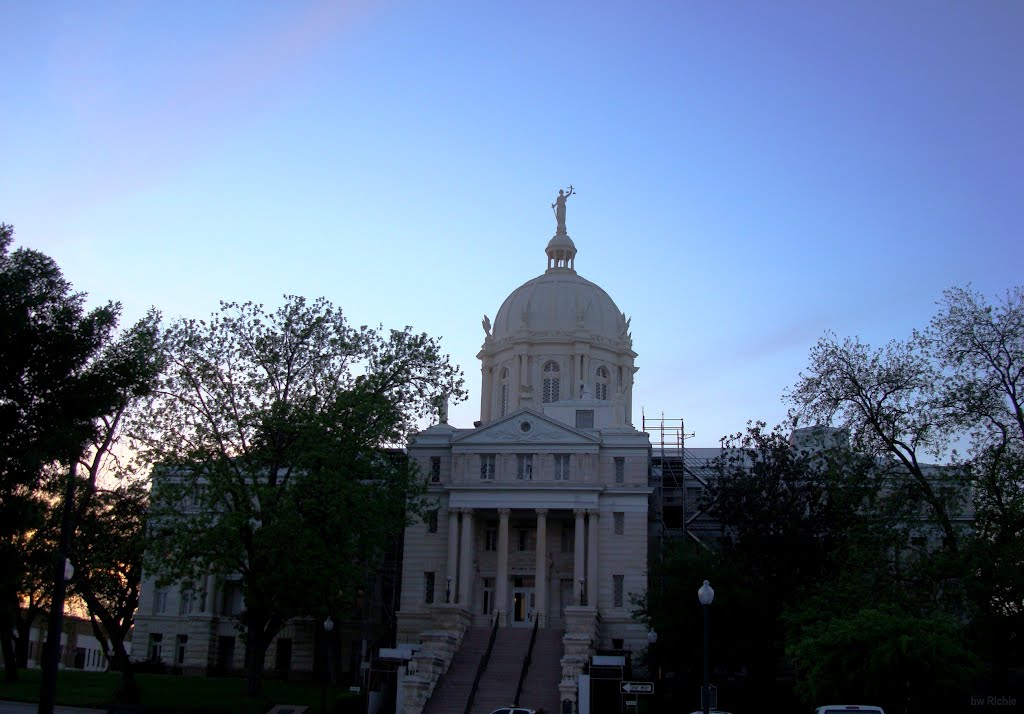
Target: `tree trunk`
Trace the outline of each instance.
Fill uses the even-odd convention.
[[[266,651],[269,645],[269,639],[264,636],[263,626],[252,626],[247,628],[245,662],[246,675],[245,694],[249,696],[259,696],[261,692],[263,667]]]
[[[66,559],[70,553],[75,525],[74,517],[76,468],[74,464],[69,470],[66,483],[59,541],[53,564],[53,588],[47,635],[47,648],[41,663],[42,671],[38,714],[53,714],[55,705],[57,677],[60,651],[66,589],[65,570]]]
[[[23,669],[28,668],[28,655],[32,626],[37,615],[37,613],[33,611],[30,617],[19,618],[15,627],[17,634],[17,638],[15,644],[15,654],[17,666]]]
[[[127,704],[138,703],[140,692],[134,673],[134,669],[124,645],[124,636],[112,636],[113,656],[114,667],[121,670],[121,687],[117,694],[120,701]]]

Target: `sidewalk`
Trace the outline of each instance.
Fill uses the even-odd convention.
[[[36,714],[38,707],[38,703],[26,703],[18,702],[0,701],[0,714]],[[54,707],[54,714],[107,714],[107,709],[99,709],[75,707],[63,706],[59,705]]]

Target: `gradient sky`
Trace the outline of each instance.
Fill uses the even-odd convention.
[[[781,395],[806,365],[808,350],[827,329],[880,345],[926,324],[944,288],[969,283],[992,298],[1024,280],[1024,4],[1016,0],[897,2],[339,2],[27,2],[1,0],[0,221],[15,225],[16,243],[49,253],[91,301],[121,300],[127,322],[154,305],[168,317],[205,317],[223,300],[252,300],[276,307],[284,293],[328,297],[356,324],[409,325],[437,336],[466,373],[471,400],[452,409],[452,423],[468,427],[479,414],[481,317],[494,315],[508,292],[545,269],[544,247],[556,228],[549,206],[561,186],[575,185],[566,225],[578,248],[576,271],[605,288],[631,320],[638,367],[633,414],[685,418],[691,446],[712,446],[753,418],[778,423],[786,414]]]

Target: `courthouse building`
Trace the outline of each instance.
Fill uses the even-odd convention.
[[[443,633],[498,623],[498,627],[537,627],[563,631],[561,700],[575,700],[576,679],[590,656],[601,649],[641,651],[647,646],[647,629],[631,617],[631,596],[647,590],[650,439],[633,425],[632,399],[636,357],[627,319],[606,291],[576,273],[576,247],[565,230],[564,214],[560,212],[557,233],[547,243],[545,271],[514,290],[499,308],[492,323],[484,316],[480,418],[473,428],[456,428],[442,421],[414,436],[408,454],[430,478],[430,495],[438,507],[423,522],[406,529],[397,628],[399,642],[419,643]],[[423,696],[429,696],[433,675],[419,668]],[[458,649],[458,635],[447,649]]]

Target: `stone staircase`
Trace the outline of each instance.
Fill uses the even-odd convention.
[[[499,628],[487,668],[483,673],[471,712],[475,714],[486,714],[499,707],[512,705],[528,647],[532,630],[513,628]],[[490,628],[470,628],[466,633],[448,671],[443,675],[424,709],[424,714],[463,714],[481,658],[485,653],[490,634]],[[531,666],[526,678],[520,701],[523,706],[538,709],[543,708],[550,713],[559,712],[559,693],[558,686],[561,674],[562,634],[561,630],[538,630]]]
[[[481,679],[471,712],[475,714],[486,714],[499,707],[512,705],[522,668],[529,646],[532,630],[524,628],[506,628],[499,629],[489,663]]]
[[[542,629],[538,631],[531,662],[520,698],[520,702],[523,706],[539,710],[542,708],[550,714],[555,714],[560,711],[560,703],[559,684],[561,677],[562,637],[564,633],[560,630]]]
[[[467,629],[463,638],[462,643],[452,660],[450,667],[443,675],[423,710],[424,714],[462,714],[481,659],[486,650],[491,631],[489,627]]]

